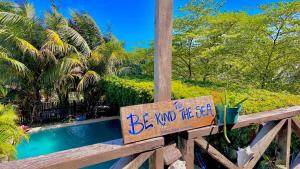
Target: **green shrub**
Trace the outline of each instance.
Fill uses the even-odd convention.
[[[149,79],[122,78],[116,77],[106,77],[103,81],[103,86],[105,94],[109,104],[116,106],[122,107],[123,106],[140,104],[153,102],[154,86],[153,82]],[[278,108],[296,105],[300,105],[300,95],[293,95],[289,93],[284,92],[278,93],[272,92],[265,90],[249,88],[244,89],[240,89],[236,88],[235,90],[231,89],[228,90],[228,96],[237,100],[240,100],[246,97],[250,97],[243,105],[243,114],[248,114],[270,110]],[[217,95],[222,93],[223,89],[222,87],[201,87],[190,83],[186,83],[176,80],[172,81],[172,99],[179,99],[195,97],[209,95]],[[218,98],[214,98],[216,103]]]
[[[115,111],[119,110],[119,107],[123,106],[147,103],[153,102],[154,86],[152,79],[123,78],[115,77],[106,77],[103,81],[106,97],[110,105],[115,106]],[[285,92],[277,93],[264,90],[249,88],[238,88],[236,87],[227,89],[228,96],[238,101],[246,97],[250,97],[243,105],[243,114],[247,114],[270,110],[278,108],[296,105],[300,105],[300,95],[293,95]],[[233,130],[228,133],[228,136],[233,140],[233,144],[228,144],[221,135],[214,135],[207,138],[217,149],[230,159],[236,159],[235,151],[240,147],[244,147],[248,145],[258,129],[258,125],[254,125],[247,128],[242,128]],[[223,91],[222,87],[214,85],[209,85],[202,87],[192,83],[175,80],[176,81],[172,81],[172,99],[179,99],[202,96],[209,95],[214,95],[212,96],[220,95]],[[269,148],[266,152],[264,157],[271,159],[272,153],[272,149]],[[293,147],[292,149],[299,147],[299,143],[294,138],[292,141]],[[258,167],[265,168],[265,164],[269,161],[262,160]],[[218,97],[214,97],[215,103],[218,101]],[[217,164],[213,163],[214,167]]]

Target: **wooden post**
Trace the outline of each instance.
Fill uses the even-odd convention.
[[[156,102],[163,101],[167,101],[171,100],[171,72],[172,50],[172,28],[173,6],[173,0],[155,0],[155,44],[154,73],[154,81],[155,85],[154,92],[154,101]],[[163,163],[163,148],[157,149],[150,159],[149,165],[151,169],[162,169],[164,164]]]
[[[149,168],[152,169],[162,169],[164,168],[163,153],[163,148],[159,148],[155,150],[154,154],[150,157],[149,162],[149,166],[150,164]]]
[[[180,143],[179,141],[180,148],[183,158],[183,159],[186,163],[186,169],[194,169],[194,144],[195,140],[193,139],[186,140],[185,138],[180,137]]]
[[[291,128],[292,122],[291,118],[289,118],[286,123],[285,125],[282,129],[278,134],[278,138],[277,138],[279,149],[279,156],[277,160],[277,164],[285,165],[286,168],[289,168],[290,160],[290,154],[291,136]]]
[[[154,97],[154,102],[163,101],[167,101],[171,100],[171,72],[172,50],[172,28],[173,6],[173,0],[155,0],[156,5],[155,6],[155,47],[154,70],[154,80],[155,84]]]

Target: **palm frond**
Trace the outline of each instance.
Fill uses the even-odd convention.
[[[86,56],[89,56],[91,53],[91,51],[86,41],[85,40],[77,31],[70,27],[66,26],[59,28],[59,33],[64,37],[70,41],[70,44],[72,44],[80,49],[82,53]]]
[[[25,40],[20,38],[14,38],[16,39],[16,43],[18,47],[24,54],[26,53],[33,57],[34,57],[34,59],[38,60],[42,60],[42,56],[39,51],[39,50],[35,48],[32,44]]]
[[[8,92],[6,88],[2,85],[0,85],[0,98],[2,98],[6,96]]]
[[[23,9],[24,7],[24,12],[27,18],[32,19],[34,19],[36,15],[35,9],[33,5],[29,3],[25,3]]]
[[[81,67],[82,68],[86,66],[82,63],[80,56],[78,54],[74,53],[75,54],[72,54],[64,58],[63,58],[62,62],[60,66],[60,70],[61,74],[69,74],[66,72],[70,72],[73,69],[77,67]]]
[[[97,72],[90,70],[86,72],[80,81],[77,87],[77,90],[82,91],[87,88],[87,87],[91,85],[95,85],[98,81],[99,83],[100,77],[100,76]]]
[[[47,63],[51,62],[52,63],[57,64],[58,62],[58,60],[53,53],[54,52],[52,52],[48,49],[44,48],[46,49],[41,49],[40,52],[43,56],[44,57],[44,61]]]
[[[68,23],[67,19],[63,17],[63,15],[59,13],[55,5],[52,5],[52,12],[46,12],[44,16],[45,20],[45,22],[48,28],[55,30],[56,30],[60,27],[67,26],[68,24]]]
[[[62,53],[66,53],[69,50],[70,46],[62,40],[59,34],[52,30],[48,29],[46,31],[47,36],[47,40],[42,47],[42,49],[46,49],[50,51],[54,54]]]
[[[15,3],[11,2],[4,1],[0,1],[0,11],[11,12],[15,12],[17,8]]]
[[[30,76],[31,74],[31,72],[24,63],[21,62],[8,56],[6,53],[2,52],[0,52],[0,66],[2,61],[2,64],[8,64],[12,66],[15,71],[24,75]],[[13,73],[11,72],[6,72],[9,73]]]
[[[16,152],[15,146],[20,142],[22,138],[24,138],[28,141],[28,136],[17,126],[16,121],[17,117],[14,108],[10,105],[4,105],[0,104],[0,156],[8,156],[12,158],[15,158]]]
[[[0,23],[3,24],[9,24],[13,25],[16,24],[25,23],[29,21],[28,18],[21,16],[20,15],[8,12],[0,12]]]

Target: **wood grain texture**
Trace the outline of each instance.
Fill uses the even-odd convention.
[[[127,165],[138,156],[136,155],[132,155],[130,156],[129,156],[121,158],[110,167],[109,169],[120,169],[126,166]]]
[[[300,137],[300,121],[298,119],[294,118],[292,120],[292,129],[294,133],[298,136],[299,139]]]
[[[178,160],[182,157],[182,155],[180,151],[176,146],[176,143],[170,145],[168,145],[163,148],[163,152],[164,154],[163,159],[164,157],[164,163],[165,165],[169,165]]]
[[[291,118],[289,118],[283,128],[279,131],[277,139],[277,144],[279,148],[279,157],[277,157],[277,159],[276,163],[279,164],[283,165],[287,168],[289,168],[290,160],[290,154],[291,136],[292,131],[291,128],[292,122]]]
[[[163,101],[167,101],[171,100],[171,80],[172,46],[172,29],[173,7],[173,0],[155,0],[155,39],[154,46],[155,50],[154,65],[154,81],[155,85],[154,96],[154,101],[156,102]]]
[[[156,150],[151,151],[142,153],[135,158],[125,166],[121,168],[124,169],[139,169],[139,168],[145,161],[151,157],[155,151]]]
[[[254,154],[252,159],[251,157],[250,161],[243,167],[246,169],[250,169],[254,168],[254,167],[261,157],[272,141],[285,123],[286,121],[286,119],[282,120],[276,124],[273,122],[269,122],[266,124],[264,126],[259,132],[255,138],[250,145],[250,147]]]
[[[207,142],[204,138],[199,138],[195,140],[195,142],[198,146],[204,150],[213,158],[225,166],[226,168],[231,169],[238,169],[238,166],[237,166],[229,160],[221,153]]]
[[[283,108],[265,112],[258,113],[247,115],[243,115],[239,117],[237,124],[233,125],[231,129],[246,127],[252,124],[261,124],[266,122],[279,120],[293,117],[299,115],[300,115],[300,106],[292,106],[294,107]],[[219,133],[221,131],[219,126],[215,125],[211,126],[190,130],[186,132],[188,133],[182,135],[187,137],[187,139],[191,139],[205,136],[212,135]]]
[[[154,153],[150,158],[149,163],[149,168],[152,169],[162,169],[164,168],[163,153],[163,148],[158,148],[160,149],[156,149]]]
[[[139,105],[123,107],[121,109],[121,122],[123,138],[125,144],[160,136],[183,131],[195,128],[211,125],[214,123],[215,113],[215,107],[211,96],[204,96],[195,98],[161,102]]]
[[[183,159],[186,163],[186,169],[194,169],[194,146],[195,140],[193,139],[187,140],[183,138],[180,138],[180,144],[179,142],[180,147],[179,145],[183,158]]]
[[[119,139],[103,143],[86,146],[63,151],[31,158],[22,160],[8,162],[0,164],[0,169],[66,169],[79,168],[111,160],[135,154],[159,148],[164,145],[164,138],[159,137],[157,138],[151,139],[131,144],[124,145],[122,139]]]

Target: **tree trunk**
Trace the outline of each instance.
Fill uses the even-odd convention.
[[[35,84],[33,84],[35,95],[33,102],[32,114],[31,118],[31,122],[35,122],[35,121],[39,120],[39,116],[38,115],[39,111],[38,106],[39,106],[41,102],[40,87]]]
[[[207,80],[208,75],[206,73],[203,77],[202,81],[203,81],[204,84]]]

